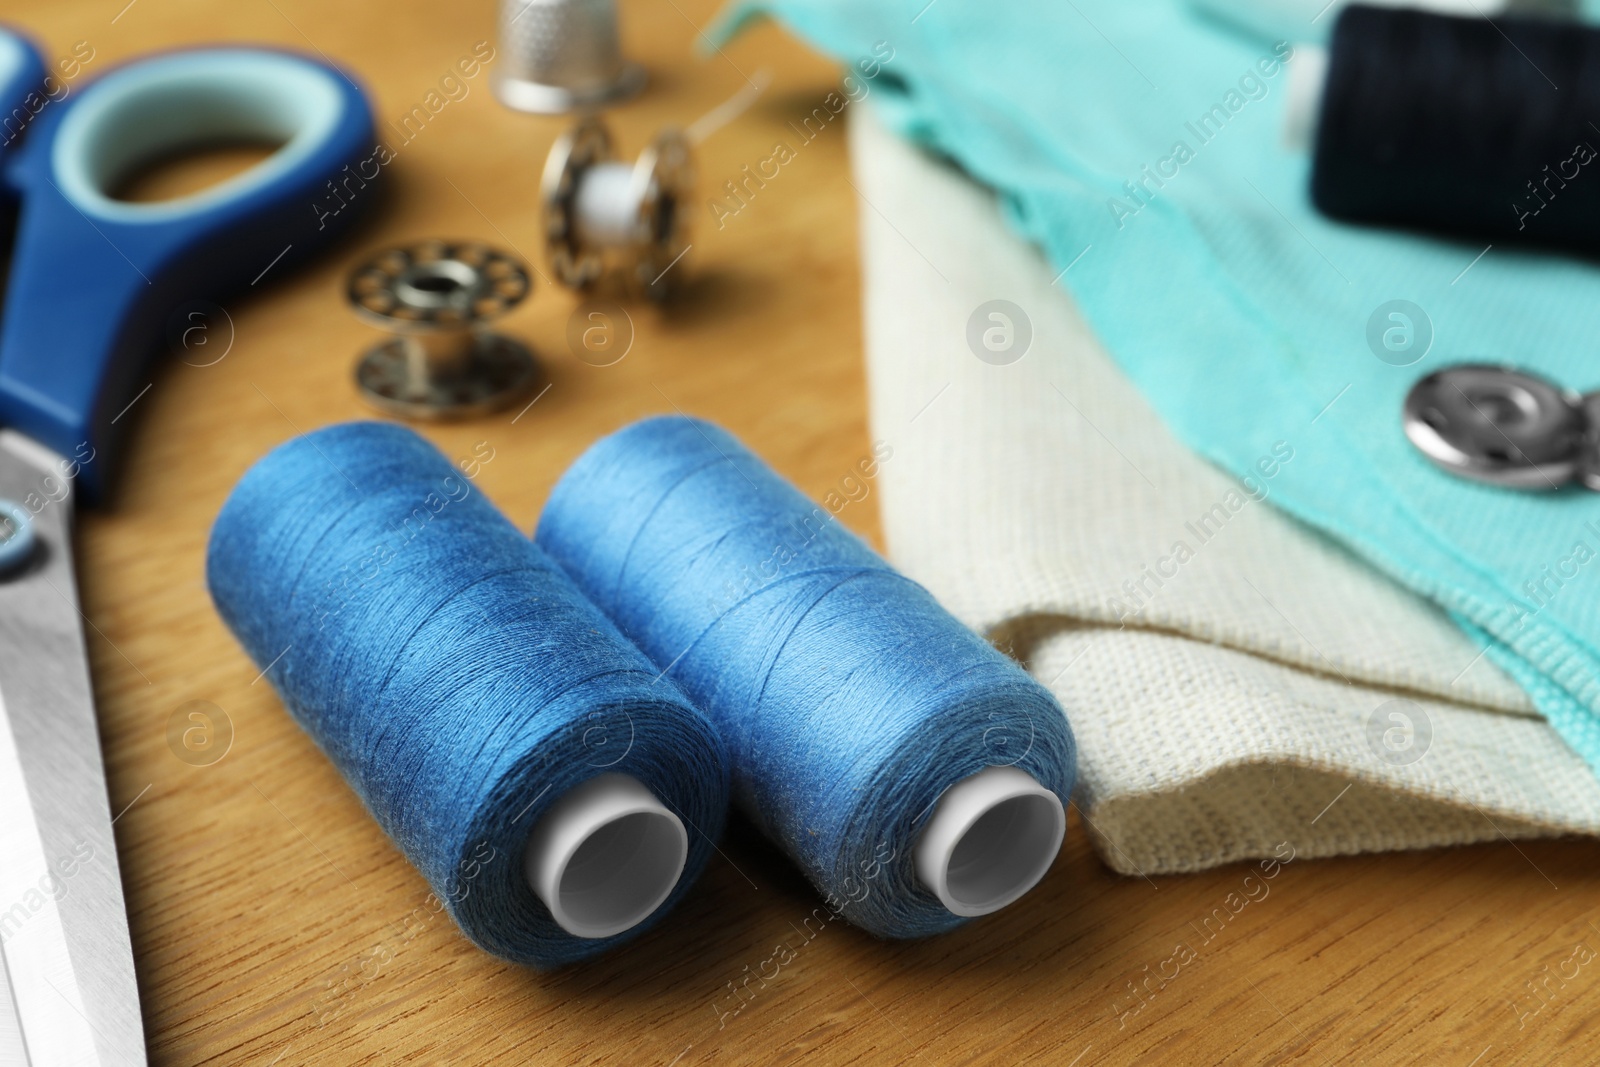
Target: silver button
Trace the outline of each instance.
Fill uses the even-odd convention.
[[[1464,477],[1500,486],[1536,489],[1555,489],[1579,477],[1591,488],[1600,488],[1600,441],[1595,438],[1585,406],[1600,414],[1600,405],[1527,372],[1497,365],[1465,364],[1442,369],[1419,380],[1405,399],[1403,419],[1405,432],[1414,445],[1438,466]]]

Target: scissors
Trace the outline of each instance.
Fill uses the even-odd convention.
[[[0,964],[0,1065],[145,1064],[146,1058],[133,959],[74,577],[70,530],[74,499],[103,500],[115,470],[118,433],[152,379],[149,367],[176,310],[193,301],[225,298],[298,261],[333,238],[355,212],[330,217],[315,206],[345,166],[354,165],[373,145],[371,112],[361,91],[337,69],[287,52],[236,47],[173,51],[127,63],[45,104],[45,66],[26,38],[0,27],[0,153],[6,206],[15,212],[15,234],[0,323]],[[218,142],[271,142],[282,146],[251,169],[201,191],[157,204],[119,201],[110,193],[132,170],[189,147]]]

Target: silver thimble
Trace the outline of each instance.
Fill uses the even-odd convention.
[[[562,113],[609,102],[636,93],[646,80],[642,67],[621,57],[615,0],[502,0],[499,9],[499,35],[502,57],[491,79],[499,101],[514,109],[538,113]]]

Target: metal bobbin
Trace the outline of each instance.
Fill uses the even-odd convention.
[[[1600,393],[1583,396],[1523,370],[1491,364],[1463,364],[1442,369],[1419,380],[1408,393],[1403,408],[1403,426],[1409,440],[1435,464],[1462,477],[1499,486],[1529,489],[1555,489],[1576,480],[1589,488],[1600,489]]]
[[[502,0],[499,6],[499,41],[504,58],[491,76],[492,89],[503,104],[516,110],[555,115],[610,103],[640,91],[646,78],[641,66],[624,60],[620,50],[616,0]]]
[[[411,419],[449,419],[483,414],[505,407],[528,393],[541,377],[530,348],[517,340],[485,330],[483,325],[512,309],[530,294],[532,285],[525,266],[516,259],[479,242],[430,240],[379,252],[350,272],[346,297],[361,318],[395,335],[363,352],[354,372],[363,399],[385,411]]]
[[[613,270],[628,278],[652,299],[665,299],[685,272],[676,263],[687,250],[688,212],[682,209],[692,195],[694,176],[689,138],[675,129],[663,130],[632,165],[615,160],[610,133],[597,117],[587,117],[556,141],[547,160],[541,184],[544,229],[551,268],[558,282],[575,289],[587,289]]]

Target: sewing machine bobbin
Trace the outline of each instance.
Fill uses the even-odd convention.
[[[498,99],[507,107],[532,113],[557,114],[608,104],[639,92],[646,80],[642,67],[621,58],[616,0],[502,0],[499,9],[499,41],[505,58],[491,76],[491,86]]]
[[[614,267],[630,278],[652,299],[665,299],[684,272],[675,265],[687,249],[688,213],[682,208],[692,194],[694,176],[690,140],[674,128],[662,131],[632,165],[615,160],[611,137],[600,119],[589,116],[557,140],[547,160],[540,188],[549,261],[557,281],[576,290],[590,288]]]
[[[380,252],[353,270],[347,282],[347,299],[362,319],[395,335],[366,350],[358,361],[354,375],[363,398],[381,410],[411,419],[451,419],[483,414],[502,408],[528,393],[541,377],[531,349],[517,340],[485,330],[483,325],[518,305],[531,291],[531,280],[522,262],[478,242],[430,240]]]

